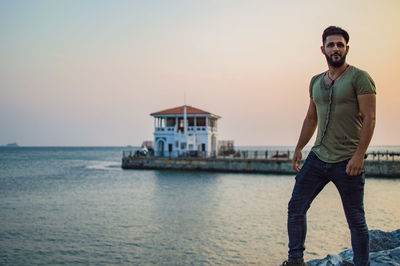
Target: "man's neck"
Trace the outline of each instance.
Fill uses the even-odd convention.
[[[346,64],[345,62],[342,66],[338,67],[334,67],[330,65],[329,64],[329,68],[328,73],[329,71],[329,77],[332,79],[336,79],[344,73],[348,66],[347,62]]]

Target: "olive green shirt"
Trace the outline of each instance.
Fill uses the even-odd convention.
[[[325,72],[313,77],[310,83],[310,96],[313,100],[316,106],[318,121],[318,131],[316,140],[312,150],[322,161],[329,163],[334,163],[343,161],[352,157],[356,150],[359,142],[361,128],[363,123],[358,104],[357,95],[366,94],[375,94],[376,90],[374,82],[368,73],[353,66],[349,66],[347,70],[333,85],[327,84],[324,80]]]

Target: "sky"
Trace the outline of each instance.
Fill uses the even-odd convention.
[[[24,146],[111,146],[140,145],[143,140],[153,140],[153,120],[150,113],[182,105],[187,104],[221,116],[218,126],[220,140],[234,140],[236,145],[296,145],[309,101],[308,88],[311,77],[327,70],[326,61],[320,50],[322,30],[331,25],[343,27],[350,33],[348,63],[367,71],[375,81],[377,89],[377,122],[371,145],[400,145],[399,101],[400,37],[400,0],[329,0],[280,1],[194,0],[103,1],[99,0],[40,1],[0,0],[0,145],[15,142]]]

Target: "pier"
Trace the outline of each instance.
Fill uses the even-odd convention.
[[[269,174],[285,174],[294,175],[295,172],[292,167],[293,148],[284,150],[282,148],[262,150],[248,149],[239,150],[235,149],[233,140],[218,140],[218,121],[222,117],[211,112],[194,107],[186,105],[161,110],[150,114],[154,119],[154,140],[149,140],[142,142],[141,149],[130,151],[122,151],[122,169],[163,169],[197,171],[230,172],[262,173]],[[383,177],[400,178],[400,152],[378,151],[368,152],[364,165],[366,176],[373,177]],[[307,158],[309,151],[303,151],[303,159]]]
[[[204,156],[201,154],[195,154],[186,153],[178,154],[178,156],[166,153],[160,154],[141,154],[140,150],[135,151],[123,151],[122,162],[122,169],[167,169],[178,170],[201,171],[228,172],[263,173],[268,174],[296,174],[292,167],[292,159],[293,151],[287,150],[239,150],[232,154],[226,155],[220,155],[213,154],[210,156]],[[366,176],[371,177],[381,177],[400,178],[400,153],[384,151],[378,152],[369,152],[364,164]],[[303,151],[303,158],[305,159],[309,151]]]

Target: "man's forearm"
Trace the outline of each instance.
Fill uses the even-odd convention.
[[[360,157],[364,157],[370,142],[372,138],[375,126],[375,117],[373,116],[368,116],[363,119],[363,123],[360,134],[360,139],[355,153],[354,156]]]
[[[301,150],[303,149],[306,144],[307,146],[307,144],[313,135],[316,129],[317,125],[317,120],[312,119],[308,117],[306,117],[303,123],[303,124],[298,142],[296,146],[296,149]]]
[[[373,134],[375,125],[376,103],[376,99],[375,94],[366,94],[364,95],[359,95],[358,98],[359,107],[363,122],[361,127],[360,136],[358,144],[356,151],[353,156],[348,163],[346,167],[346,173],[351,176],[359,175],[362,171],[364,163],[364,157]]]

